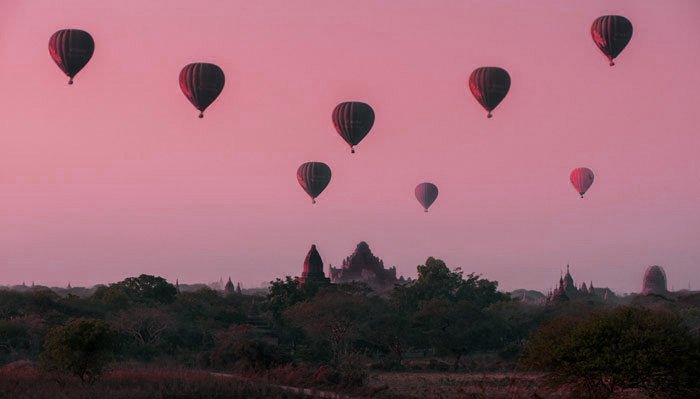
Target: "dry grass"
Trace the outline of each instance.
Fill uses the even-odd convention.
[[[373,376],[370,380],[370,386],[387,387],[388,392],[407,398],[419,398],[423,399],[436,398],[478,398],[511,399],[531,398],[552,399],[566,398],[566,394],[554,391],[545,387],[540,383],[538,375],[519,373],[427,373],[404,372],[406,373],[380,373]]]
[[[409,399],[413,398],[428,399],[450,399],[454,398],[467,399],[567,399],[580,398],[565,387],[554,389],[546,386],[542,380],[542,375],[529,373],[513,372],[469,373],[401,372],[386,372],[374,374],[370,379],[369,386],[377,391],[383,389],[387,394]],[[615,399],[641,399],[645,396],[637,391],[618,394]]]
[[[0,399],[115,399],[119,398],[140,399],[162,398],[185,399],[276,398],[285,398],[294,399],[307,397],[262,384],[241,379],[219,378],[207,372],[167,369],[117,369],[106,374],[93,385],[82,385],[78,379],[62,377],[57,381],[57,376],[39,371],[27,362],[9,364],[0,370]]]

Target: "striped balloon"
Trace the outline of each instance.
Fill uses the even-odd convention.
[[[631,22],[626,18],[622,16],[612,15],[598,17],[593,23],[591,27],[591,33],[593,40],[598,47],[605,55],[608,59],[611,66],[615,65],[613,60],[618,56],[627,45],[631,39],[633,32],[633,28]]]
[[[185,66],[181,71],[179,75],[179,84],[183,93],[196,109],[200,111],[199,118],[203,118],[203,113],[214,101],[219,96],[223,89],[225,82],[225,75],[221,68],[214,64],[206,63],[193,63]]]
[[[510,87],[511,81],[510,77],[507,71],[498,67],[481,67],[474,70],[471,74],[469,80],[469,88],[476,99],[488,112],[487,117],[492,118],[492,111],[498,106],[508,93]]]
[[[312,204],[316,203],[315,198],[321,194],[328,185],[331,179],[331,169],[327,164],[320,162],[306,162],[299,167],[297,171],[297,178],[300,185],[304,190],[312,199]]]
[[[420,204],[423,206],[425,212],[428,212],[428,208],[433,204],[436,199],[438,195],[438,190],[437,186],[432,183],[426,182],[417,185],[415,189],[415,195]]]
[[[582,198],[587,191],[592,185],[594,180],[594,176],[593,172],[589,169],[584,167],[580,167],[572,170],[570,174],[570,180],[572,184]]]
[[[375,115],[371,106],[362,102],[344,102],[337,105],[333,111],[332,118],[335,127],[340,136],[350,145],[351,153],[355,152],[354,148],[369,132],[373,126],[375,119]]]
[[[49,51],[50,55],[54,61],[59,67],[69,78],[69,84],[73,84],[73,79],[77,73],[85,67],[93,55],[95,46],[94,41],[90,34],[84,31],[75,29],[64,29],[56,32],[50,37],[49,44]]]

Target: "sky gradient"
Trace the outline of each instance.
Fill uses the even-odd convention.
[[[700,286],[700,165],[699,104],[700,96],[700,3],[696,1],[357,1],[216,1],[136,0],[102,1],[5,0],[0,3],[0,196],[0,284],[26,283],[93,285],[144,273],[187,282],[209,282],[230,276],[249,288],[283,275],[299,275],[308,248],[315,243],[326,265],[338,266],[361,239],[367,241],[376,255],[408,277],[429,255],[500,282],[502,289],[526,288],[547,290],[569,262],[577,284],[583,280],[621,292],[638,292],[646,265],[662,264],[674,289]],[[226,73],[226,86],[203,120],[181,93],[176,79],[183,65],[199,61],[217,63]],[[94,56],[72,85],[48,56],[48,38],[63,27],[88,30],[97,43]],[[351,100],[368,102],[376,112],[375,126],[353,155],[332,127],[331,112],[337,103]],[[511,91],[490,120],[468,91],[467,79],[474,68],[494,65],[510,71]],[[633,38],[612,69],[590,38],[590,24],[605,13],[625,15],[635,25]],[[314,207],[295,179],[296,168],[305,161],[325,161],[333,169],[333,179]],[[581,166],[592,168],[597,178],[585,199],[580,199],[568,181],[569,170]],[[441,194],[427,215],[413,196],[414,186],[425,180],[437,184]]]

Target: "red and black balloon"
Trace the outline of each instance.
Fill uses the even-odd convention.
[[[200,111],[199,118],[203,118],[203,113],[216,99],[222,91],[225,83],[225,76],[223,70],[215,64],[207,63],[192,63],[185,66],[181,71],[179,75],[179,81],[180,87],[183,93],[196,109]]]
[[[428,182],[424,182],[417,185],[415,189],[415,195],[420,204],[423,206],[425,212],[428,212],[428,208],[432,205],[437,198],[438,194],[438,189],[436,185]]]
[[[351,153],[355,152],[354,148],[369,132],[374,124],[375,116],[374,112],[371,106],[362,102],[344,102],[337,105],[333,111],[332,118],[335,127],[340,136],[350,145]]]
[[[95,46],[94,41],[90,34],[84,31],[76,29],[64,29],[56,32],[50,37],[49,44],[49,52],[51,57],[59,67],[69,78],[69,84],[73,84],[73,79],[77,73],[85,67],[93,55]]]
[[[597,46],[609,60],[610,66],[615,66],[614,59],[620,54],[630,41],[633,33],[633,28],[631,23],[626,17],[615,15],[608,15],[597,18],[593,23],[591,27],[591,33],[593,40]]]
[[[481,67],[474,70],[471,74],[469,80],[469,88],[476,99],[488,112],[487,117],[492,118],[492,112],[502,101],[506,96],[509,90],[511,84],[511,80],[507,71],[498,67]]]
[[[328,185],[331,179],[331,169],[327,164],[320,162],[306,162],[299,167],[297,171],[297,178],[300,185],[304,190],[312,199],[312,204],[316,203],[316,199],[324,190]]]
[[[584,195],[591,186],[594,180],[594,176],[593,172],[589,169],[584,167],[580,167],[572,170],[570,174],[570,180],[572,184],[583,199]]]

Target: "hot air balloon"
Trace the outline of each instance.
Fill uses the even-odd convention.
[[[423,206],[425,212],[428,212],[428,209],[436,199],[438,195],[438,190],[437,186],[433,184],[428,182],[424,182],[417,185],[415,189],[415,195],[420,204]]]
[[[193,63],[185,66],[181,71],[179,77],[179,81],[180,87],[183,93],[194,106],[200,111],[199,118],[203,118],[203,113],[209,105],[211,105],[221,92],[224,86],[225,80],[224,73],[221,68],[214,64],[206,63]]]
[[[375,119],[375,115],[371,106],[365,103],[359,102],[344,102],[337,105],[333,111],[332,118],[335,127],[340,136],[350,145],[351,153],[355,152],[354,147],[368,134],[372,127]]]
[[[591,27],[591,33],[593,40],[598,47],[605,55],[608,59],[611,66],[615,65],[614,60],[622,51],[631,40],[633,29],[631,22],[626,18],[622,16],[612,15],[598,17],[593,23]]]
[[[331,169],[327,164],[320,162],[306,162],[299,167],[297,171],[297,178],[300,185],[312,199],[312,203],[315,204],[316,202],[315,198],[321,194],[328,185],[331,179]]]
[[[594,176],[593,172],[589,169],[584,167],[580,167],[572,170],[570,174],[570,180],[572,184],[583,199],[584,195],[591,186],[594,180]]]
[[[505,97],[509,91],[511,80],[507,71],[498,67],[481,67],[474,70],[471,74],[469,80],[469,88],[476,99],[488,112],[487,117],[492,118],[492,111],[496,108]]]
[[[89,62],[94,52],[94,41],[90,34],[84,31],[75,29],[64,29],[56,32],[50,37],[49,44],[49,51],[50,55],[54,61],[59,67],[69,78],[68,84],[73,84],[73,79],[78,72]]]

